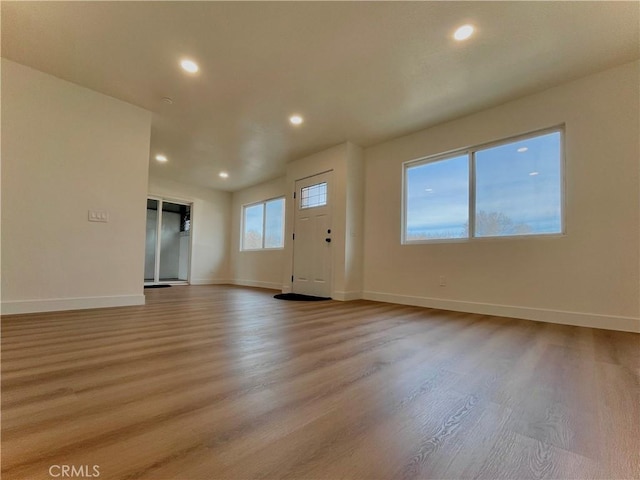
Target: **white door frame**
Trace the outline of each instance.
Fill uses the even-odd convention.
[[[150,194],[146,196],[148,200],[154,200],[158,201],[158,210],[156,230],[156,244],[154,262],[154,280],[151,282],[144,282],[144,286],[153,285],[160,285],[165,284],[174,285],[191,284],[194,232],[194,224],[193,220],[194,214],[194,205],[192,200],[174,198]],[[187,262],[188,266],[187,281],[160,281],[160,258],[162,223],[162,205],[164,202],[188,206],[190,207],[190,223],[189,256]]]
[[[324,175],[329,174],[327,192],[327,207],[332,225],[333,223],[333,207],[334,197],[333,193],[334,189],[334,170],[331,169],[304,176],[295,180],[294,183],[293,219],[293,234],[295,239],[295,234],[297,226],[300,197],[300,193],[298,190],[298,184],[300,182]],[[329,267],[330,271],[327,279],[328,283],[328,295],[330,298],[333,294],[334,275],[333,248],[331,248],[329,263]],[[295,260],[296,250],[296,240],[294,239],[292,246],[291,281],[291,291],[295,292],[294,284],[295,268],[296,264]],[[332,233],[330,237],[335,238],[333,226],[331,226]]]

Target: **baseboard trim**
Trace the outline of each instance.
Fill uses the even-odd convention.
[[[268,282],[249,280],[240,280],[236,279],[231,282],[233,285],[242,286],[262,288],[276,290],[281,290],[281,285],[277,282]]]
[[[202,278],[197,279],[191,279],[189,282],[190,285],[226,285],[233,284],[232,280],[224,279],[216,279]]]
[[[91,297],[66,298],[8,301],[0,303],[0,310],[2,315],[33,313],[73,310],[114,307],[145,305],[145,294],[135,295],[107,296]]]
[[[350,301],[355,300],[362,299],[362,291],[334,291],[332,294],[332,299],[340,301]]]
[[[364,299],[369,300],[439,309],[523,319],[535,321],[593,328],[640,333],[640,318],[617,316],[535,308],[451,300],[425,297],[409,296],[368,291],[362,293]]]

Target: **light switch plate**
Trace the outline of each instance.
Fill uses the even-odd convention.
[[[109,215],[108,211],[104,210],[89,210],[88,215],[88,220],[91,222],[101,222],[105,223],[109,221]]]

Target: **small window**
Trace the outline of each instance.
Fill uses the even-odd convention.
[[[321,183],[301,188],[300,203],[300,208],[303,209],[323,206],[327,204],[327,182]]]
[[[284,197],[254,204],[243,207],[243,226],[241,250],[275,249],[284,247],[284,212],[285,202]]]
[[[458,153],[405,164],[404,242],[408,243],[435,240],[558,234],[563,233],[563,191],[562,130],[554,129],[485,146],[475,147]]]

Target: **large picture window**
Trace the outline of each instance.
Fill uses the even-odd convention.
[[[285,198],[278,198],[242,207],[243,209],[243,220],[241,250],[248,250],[275,249],[284,247],[284,222]]]
[[[563,233],[563,166],[562,129],[553,129],[470,149],[444,156],[433,157],[404,164],[404,217],[403,242],[408,243],[489,237],[509,237],[532,235],[550,235]]]

